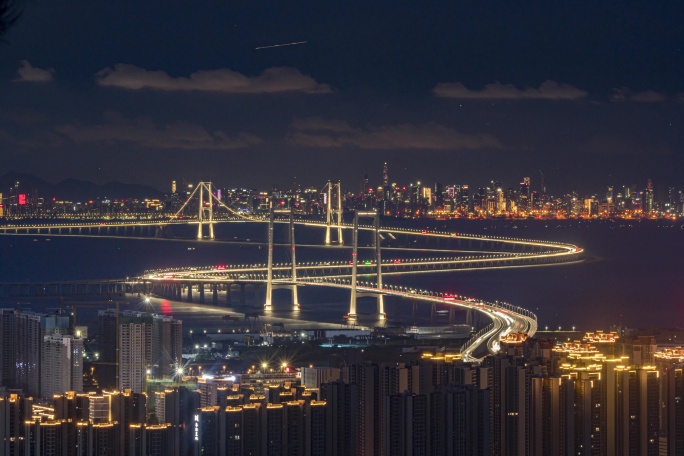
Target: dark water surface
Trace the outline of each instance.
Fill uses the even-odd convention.
[[[576,326],[589,329],[620,323],[641,327],[651,326],[684,327],[684,230],[681,223],[661,221],[485,221],[403,222],[404,225],[422,228],[434,227],[476,234],[551,240],[572,243],[584,247],[588,258],[582,263],[558,266],[396,276],[386,277],[385,282],[472,296],[488,300],[502,300],[531,309],[539,315],[540,327]],[[140,274],[147,269],[173,267],[266,262],[267,250],[257,244],[265,239],[265,225],[227,224],[216,227],[217,241],[177,240],[43,236],[0,236],[0,282],[116,278]],[[309,303],[317,303],[319,307],[306,309],[301,316],[336,321],[347,310],[348,292],[316,289],[300,291],[303,308]],[[345,260],[351,257],[350,248],[327,249],[302,247],[297,250],[298,261]],[[324,230],[298,228],[297,241],[303,244],[322,244]],[[389,319],[410,317],[410,304],[388,300]],[[275,261],[289,261],[287,249],[282,247],[275,250]],[[177,228],[174,234],[191,239],[194,233],[190,228]],[[372,313],[373,303],[369,300],[360,303],[360,312]],[[277,227],[276,242],[285,242],[284,226]],[[286,301],[289,297],[286,291],[279,291],[275,300]],[[403,254],[388,250],[383,257],[390,258]],[[371,258],[371,251],[360,252],[360,259]],[[283,309],[283,317],[297,317]],[[248,239],[248,243],[223,243]],[[433,247],[416,244],[418,248]]]

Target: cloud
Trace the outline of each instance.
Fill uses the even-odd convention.
[[[511,84],[502,84],[498,82],[488,84],[480,91],[467,89],[463,84],[458,82],[452,83],[440,83],[433,89],[433,93],[437,96],[450,98],[484,100],[571,100],[583,98],[587,96],[587,92],[570,85],[547,80],[538,89],[532,88],[519,89]]]
[[[656,103],[666,101],[666,96],[658,92],[651,90],[640,92],[634,92],[627,88],[622,88],[620,89],[614,89],[614,92],[611,98],[612,101],[631,101],[645,103]]]
[[[99,85],[133,90],[148,89],[167,91],[196,91],[226,93],[253,94],[294,92],[313,93],[328,93],[332,91],[328,85],[319,83],[311,77],[303,74],[297,69],[286,67],[277,67],[265,69],[259,76],[250,77],[228,69],[202,70],[193,73],[188,77],[173,77],[160,70],[154,71],[148,70],[129,64],[118,64],[111,68],[106,68],[96,73],[96,79]]]
[[[335,120],[329,121],[316,117],[293,121],[293,131],[288,135],[286,140],[289,144],[307,147],[334,148],[346,146],[353,146],[363,149],[409,149],[452,150],[490,148],[503,148],[502,144],[496,139],[489,135],[472,135],[461,133],[451,128],[434,123],[429,123],[422,125],[402,124],[382,126],[372,126],[365,128],[354,128],[345,122]]]
[[[324,131],[340,133],[345,132],[352,132],[353,128],[345,121],[339,120],[329,120],[318,117],[308,117],[310,118],[296,119],[292,122],[292,126],[295,130]]]
[[[77,143],[97,143],[114,144],[120,142],[131,143],[145,147],[171,149],[194,150],[225,150],[242,148],[261,143],[261,139],[251,133],[241,133],[235,136],[230,136],[220,130],[210,133],[203,127],[195,124],[179,121],[159,126],[147,118],[140,118],[130,121],[115,113],[108,113],[104,124],[90,126],[75,124],[57,126],[54,130]]]
[[[19,68],[17,72],[19,77],[14,81],[21,82],[49,82],[53,80],[54,69],[42,69],[31,65],[31,63],[26,60],[21,60]]]

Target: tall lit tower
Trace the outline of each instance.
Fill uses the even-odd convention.
[[[327,196],[326,200],[327,206],[327,223],[325,243],[327,245],[331,245],[331,229],[335,223],[337,230],[337,237],[339,246],[344,244],[342,233],[342,218],[343,212],[341,196],[341,188],[340,181],[329,181],[326,185],[327,189]]]
[[[177,181],[173,180],[171,186],[171,193],[174,194],[177,192],[177,187],[176,182]]]
[[[648,179],[647,183],[647,187],[643,195],[642,200],[642,209],[644,214],[649,213],[654,210],[653,201],[654,203],[654,193],[652,179]]]
[[[383,168],[383,185],[384,199],[387,200],[390,198],[390,190],[388,174],[388,166],[387,162],[385,162]]]

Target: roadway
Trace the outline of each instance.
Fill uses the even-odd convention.
[[[394,239],[400,236],[410,236],[423,239],[444,239],[448,242],[467,243],[468,252],[451,249],[425,249],[423,258],[398,258],[382,260],[382,275],[393,275],[553,265],[581,260],[583,252],[580,247],[562,243],[505,237],[480,236],[454,232],[385,227],[378,230],[382,235]],[[384,285],[380,288],[368,281],[361,281],[356,284],[357,293],[399,297],[432,304],[445,304],[480,312],[492,320],[492,324],[475,334],[463,348],[464,359],[475,359],[474,353],[484,346],[492,353],[499,351],[499,340],[514,331],[533,336],[537,329],[537,317],[523,308],[504,303],[493,303],[460,296],[452,296],[425,290],[418,290],[392,285]],[[269,270],[266,264],[242,264],[244,265],[204,266],[147,271],[141,276],[134,279],[143,282],[192,284],[246,282],[265,283]],[[118,233],[119,229],[138,228],[160,228],[169,224],[198,225],[200,221],[191,219],[133,220],[67,223],[16,224],[0,226],[0,234],[14,235],[23,234],[45,235],[96,234]],[[352,266],[349,261],[323,261],[296,264],[297,281],[291,279],[292,264],[282,263],[273,265],[273,285],[318,286],[351,289],[350,279]],[[353,229],[353,224],[328,225],[324,222],[296,219],[295,225],[318,228]],[[211,223],[268,223],[267,219],[241,217],[214,218]],[[378,269],[373,260],[357,264],[359,273],[372,278]],[[476,252],[471,249],[474,242],[493,250]],[[376,230],[375,226],[359,224],[359,230]],[[397,252],[415,250],[407,247],[392,247]],[[275,220],[275,223],[290,223],[286,220]],[[327,246],[338,250],[340,246]],[[225,313],[225,307],[219,311]]]

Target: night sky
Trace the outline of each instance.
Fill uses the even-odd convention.
[[[356,192],[365,173],[374,185],[380,184],[382,163],[388,161],[391,181],[405,183],[411,181],[483,184],[495,179],[511,187],[528,175],[535,186],[542,169],[551,194],[575,189],[583,193],[602,193],[606,185],[645,184],[649,177],[658,185],[684,187],[684,2],[663,0],[659,2],[533,1],[277,1],[73,0],[58,2],[28,0],[22,16],[0,43],[0,175],[10,170],[28,172],[52,182],[71,177],[98,182],[144,183],[169,191],[171,179],[211,180],[223,186],[288,186],[295,176],[302,183],[322,187],[326,179],[341,179],[346,188]]]

